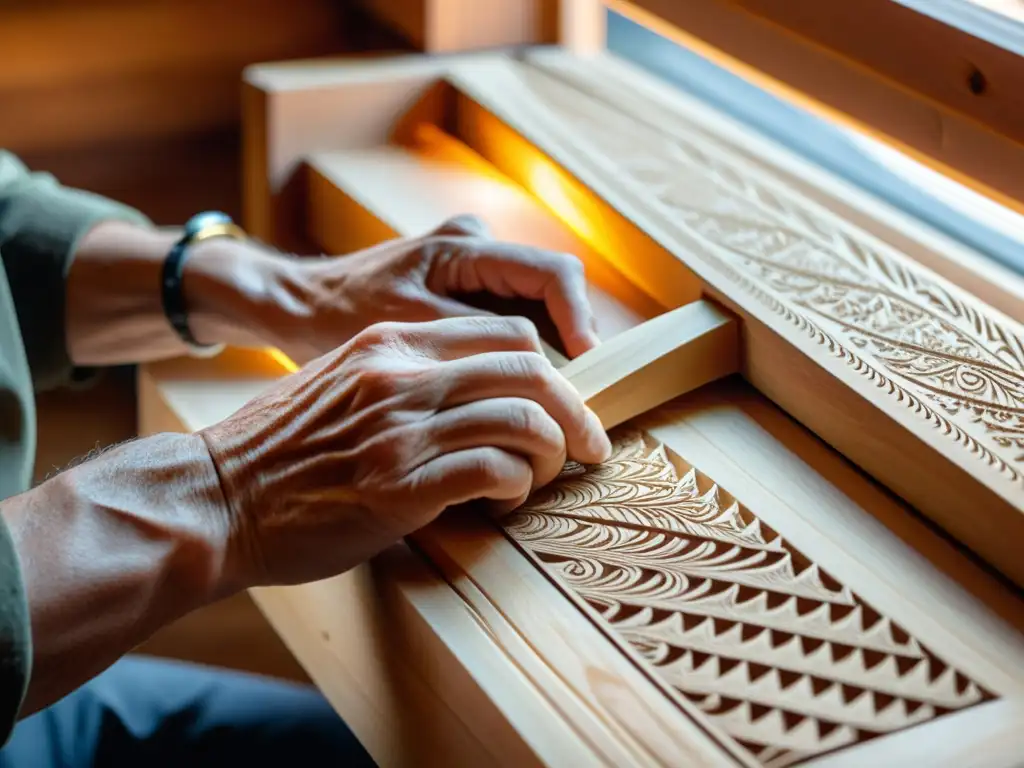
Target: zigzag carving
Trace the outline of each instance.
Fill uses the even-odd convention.
[[[689,700],[768,768],[782,768],[828,751],[921,723],[991,698],[991,694],[930,651],[920,639],[910,636],[890,617],[879,614],[757,519],[725,491],[691,467],[678,468],[663,445],[649,445],[642,433],[626,429],[613,434],[614,455],[606,464],[588,469],[569,464],[556,482],[539,492],[506,522],[506,533],[565,590],[590,607],[601,622],[648,663],[664,683]]]

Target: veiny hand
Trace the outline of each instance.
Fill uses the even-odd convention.
[[[224,421],[201,432],[219,474],[229,510],[232,541],[228,550],[241,586],[306,582],[344,571],[433,520],[445,508],[473,500],[488,499],[507,510],[521,504],[531,490],[554,479],[568,458],[587,464],[605,460],[612,449],[600,423],[566,379],[543,357],[534,325],[520,318],[465,317],[421,323],[379,323],[357,334],[349,343],[319,358]]]
[[[453,298],[457,294],[488,292],[501,297],[542,300],[571,358],[598,344],[581,262],[572,255],[490,240],[483,222],[468,216],[455,218],[423,237],[394,240],[349,256],[301,260],[291,278],[299,303],[304,307],[302,323],[282,323],[272,331],[278,346],[299,361],[310,360],[339,345],[370,324],[385,321],[423,321],[484,313]]]

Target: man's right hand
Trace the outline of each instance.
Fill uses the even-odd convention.
[[[522,503],[531,490],[554,479],[568,458],[586,464],[605,460],[612,449],[600,423],[572,387],[544,357],[533,324],[519,318],[466,317],[411,324],[379,324],[366,329],[341,348],[316,360],[225,420],[200,433],[219,474],[229,516],[228,575],[236,588],[317,580],[341,573],[430,522],[447,507],[474,500],[490,500],[505,511]]]

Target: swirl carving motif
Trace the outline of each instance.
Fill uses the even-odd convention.
[[[651,445],[641,432],[625,429],[613,433],[614,455],[606,464],[588,469],[570,463],[556,482],[536,493],[505,525],[506,534],[565,590],[593,612],[595,620],[631,647],[665,683],[694,704],[768,768],[780,768],[962,709],[992,697],[982,688],[797,551],[694,467],[679,469],[663,445]]]
[[[595,99],[565,97],[566,86],[538,69],[523,67],[520,74],[532,93],[580,141],[590,146],[614,170],[616,182],[629,187],[667,215],[678,229],[706,244],[701,257],[764,305],[798,327],[872,383],[1015,484],[1024,489],[1024,342],[1013,322],[997,319],[981,304],[960,298],[926,272],[873,238],[744,159],[742,150],[685,118],[674,119],[671,133],[654,130]],[[596,86],[578,74],[564,74],[585,91]]]

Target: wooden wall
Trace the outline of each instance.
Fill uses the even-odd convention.
[[[240,79],[243,68],[250,63],[320,56],[392,45],[345,0],[8,0],[0,4],[0,146],[18,153],[31,167],[55,173],[63,182],[124,200],[164,223],[178,223],[199,208],[218,207],[239,215],[239,149]]]

